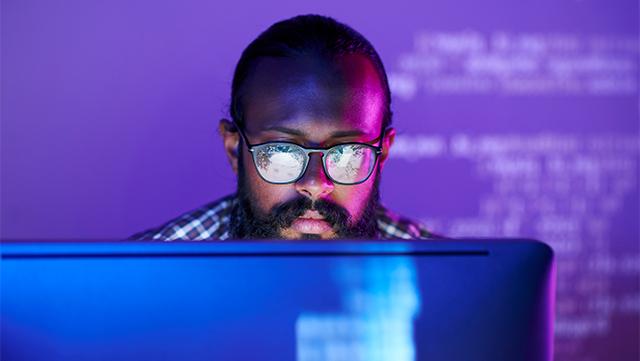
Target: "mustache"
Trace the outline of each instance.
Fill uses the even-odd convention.
[[[301,216],[308,210],[314,210],[321,214],[325,219],[335,230],[345,227],[349,222],[351,217],[345,208],[332,202],[325,200],[313,200],[301,196],[294,199],[279,204],[272,208],[270,216],[275,222],[278,227],[285,228],[290,227],[295,219]]]

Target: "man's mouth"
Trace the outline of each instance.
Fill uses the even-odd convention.
[[[302,215],[294,220],[291,227],[296,231],[305,234],[322,234],[328,232],[332,230],[332,226],[325,219],[320,213],[314,210],[308,210]]]

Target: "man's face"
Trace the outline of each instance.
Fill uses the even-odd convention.
[[[288,141],[307,147],[324,148],[347,142],[378,144],[381,129],[385,106],[385,99],[381,81],[372,63],[363,55],[347,55],[330,62],[311,57],[283,58],[262,58],[247,79],[243,96],[244,129],[250,143],[255,144],[273,141]],[[332,182],[325,173],[322,164],[322,153],[311,153],[306,171],[300,179],[291,184],[271,184],[262,179],[255,168],[251,154],[244,145],[235,153],[239,138],[237,133],[229,132],[224,121],[220,124],[225,138],[225,147],[234,168],[243,167],[239,173],[239,192],[246,192],[241,196],[258,222],[271,218],[268,226],[273,227],[275,236],[288,239],[317,238],[326,239],[340,237],[340,219],[344,223],[341,227],[375,227],[371,207],[377,203],[377,174],[387,156],[394,134],[393,130],[387,132],[383,140],[383,150],[373,174],[363,183],[355,185],[343,185]]]

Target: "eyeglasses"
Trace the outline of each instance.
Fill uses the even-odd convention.
[[[304,174],[309,162],[309,154],[314,153],[321,153],[324,172],[332,182],[344,185],[356,185],[364,182],[372,175],[378,156],[382,152],[383,128],[380,136],[372,141],[380,143],[376,146],[366,143],[352,142],[338,144],[328,148],[309,148],[290,142],[278,141],[268,142],[252,145],[241,127],[234,122],[249,150],[252,154],[253,162],[261,178],[271,184],[285,184],[297,182]]]

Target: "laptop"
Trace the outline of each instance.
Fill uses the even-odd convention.
[[[445,241],[213,242],[34,242],[1,242],[1,307],[1,360],[257,360],[448,360],[552,360],[555,270],[552,251],[545,243],[529,240],[466,240]]]

